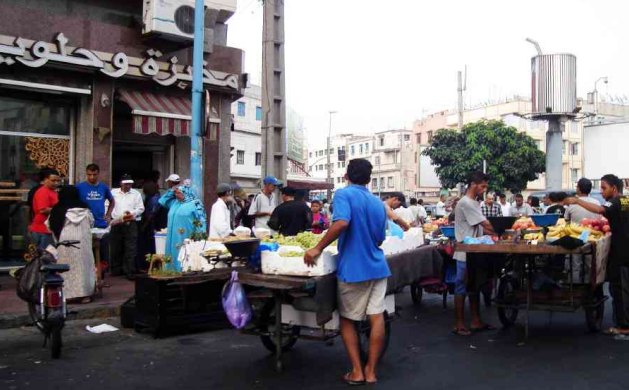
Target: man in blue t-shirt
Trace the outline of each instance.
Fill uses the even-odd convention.
[[[105,184],[99,181],[99,174],[100,170],[98,165],[94,164],[90,164],[86,167],[87,181],[80,183],[76,186],[79,192],[80,199],[84,201],[88,206],[92,213],[95,221],[94,226],[98,228],[107,228],[111,219],[111,214],[115,206],[115,202],[109,187]],[[105,201],[109,200],[109,205],[105,214]]]
[[[333,202],[333,224],[316,247],[307,251],[304,257],[305,263],[310,266],[314,265],[317,258],[328,245],[338,238],[338,308],[341,319],[341,334],[352,365],[352,371],[346,374],[343,379],[350,385],[357,385],[377,382],[376,368],[384,343],[385,328],[384,317],[387,279],[391,274],[383,252],[380,247],[386,236],[387,217],[385,208],[382,202],[365,187],[371,182],[372,164],[364,159],[355,159],[349,162],[345,179],[351,184],[347,187],[336,191]],[[371,326],[368,361],[364,369],[361,363],[357,332],[353,321],[363,321],[368,315]]]

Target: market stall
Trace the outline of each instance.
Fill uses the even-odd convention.
[[[512,231],[506,230],[508,240],[499,240],[495,242],[473,242],[455,243],[455,250],[460,252],[504,256],[506,263],[499,277],[499,285],[495,300],[500,320],[505,327],[511,326],[515,323],[519,311],[525,311],[525,340],[529,334],[529,315],[531,311],[562,312],[574,313],[583,309],[589,331],[600,331],[604,310],[604,303],[607,299],[602,290],[611,240],[611,236],[599,230],[567,223],[555,215],[552,222],[541,222],[549,217],[540,218],[537,225],[532,221],[517,221]],[[543,225],[544,229],[540,229],[538,225]]]

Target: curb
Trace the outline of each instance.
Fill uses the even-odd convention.
[[[66,321],[67,321],[102,318],[117,317],[120,315],[120,310],[123,303],[122,302],[113,304],[96,307],[77,310],[70,310],[67,316]],[[32,321],[29,314],[25,313],[18,314],[8,314],[0,316],[0,330],[5,329],[18,328],[24,326],[28,326],[32,324]]]

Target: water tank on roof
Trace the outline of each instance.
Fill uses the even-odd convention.
[[[563,115],[570,116],[576,116],[577,111],[576,66],[576,56],[569,54],[540,54],[531,59],[532,69],[532,111],[533,115],[538,117],[559,116]]]

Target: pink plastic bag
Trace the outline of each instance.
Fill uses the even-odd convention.
[[[252,319],[252,310],[246,298],[244,287],[238,282],[238,272],[233,270],[231,278],[225,285],[222,292],[222,304],[226,315],[231,324],[238,329],[244,328]]]

